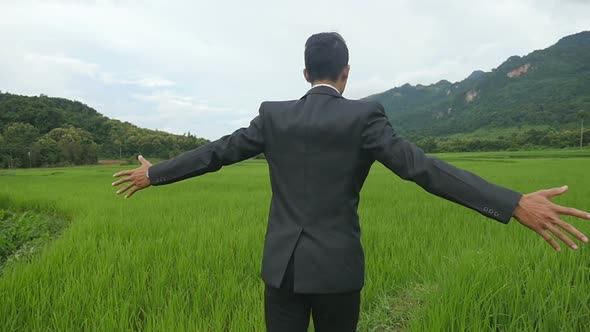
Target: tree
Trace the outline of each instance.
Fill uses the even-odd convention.
[[[59,152],[58,146],[56,141],[50,138],[46,135],[33,145],[32,150],[32,158],[34,167],[45,166],[49,166],[58,163],[60,157]]]
[[[579,119],[581,123],[580,138],[580,149],[584,148],[583,147],[584,126],[584,120],[589,117],[587,112],[583,110],[579,110],[577,114],[577,118]]]
[[[111,127],[110,132],[110,137],[112,142],[118,147],[119,157],[120,161],[122,158],[122,153],[123,147],[125,140],[126,134],[124,125],[121,122],[117,121],[111,121],[109,122]]]
[[[437,141],[434,137],[428,136],[421,139],[416,142],[418,146],[422,148],[425,152],[429,153],[433,153],[438,151],[438,145]]]
[[[39,131],[33,126],[27,123],[12,123],[5,128],[3,135],[5,143],[3,144],[7,154],[10,158],[10,166],[14,167],[33,166],[29,164],[29,154],[32,144],[36,142],[40,135]]]
[[[0,137],[0,168],[4,168],[8,166],[8,156],[5,150],[5,143],[3,138],[1,134]]]
[[[90,133],[82,129],[73,127],[68,127],[64,128],[55,128],[46,135],[46,138],[55,141],[59,152],[59,162],[78,165],[89,164],[93,164],[97,162],[97,149],[92,136]]]

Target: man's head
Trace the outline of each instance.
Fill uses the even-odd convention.
[[[349,53],[345,42],[341,35],[335,32],[325,32],[312,35],[306,42],[304,55],[305,63],[304,75],[307,81],[312,84],[327,83],[334,85],[341,93],[344,91],[350,68],[348,64],[349,58]]]

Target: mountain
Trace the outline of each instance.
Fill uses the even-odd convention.
[[[0,168],[60,165],[75,165],[96,163],[98,158],[114,159],[129,158],[138,153],[157,158],[169,158],[184,151],[193,149],[209,141],[189,133],[185,135],[175,135],[160,131],[139,128],[131,123],[110,119],[81,102],[45,96],[24,96],[0,92]]]
[[[584,31],[561,39],[555,44],[545,49],[535,51],[525,56],[512,56],[490,72],[475,71],[464,80],[453,83],[443,80],[431,85],[413,85],[408,84],[364,98],[382,103],[396,130],[409,137],[439,137],[500,129],[529,127],[533,128],[572,129],[579,125],[580,111],[590,112],[590,31]]]

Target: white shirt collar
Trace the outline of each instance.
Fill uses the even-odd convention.
[[[341,93],[338,89],[333,86],[329,84],[323,83],[319,84],[317,84],[312,86],[312,88],[314,88],[320,86],[324,86],[329,87],[333,89],[337,92],[339,93],[337,94],[341,94]]]

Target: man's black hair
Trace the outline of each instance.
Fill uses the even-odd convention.
[[[305,44],[305,53],[304,51],[305,64],[309,77],[313,83],[313,81],[324,79],[328,79],[333,81],[337,81],[343,69],[348,65],[349,57],[348,49],[344,40],[341,35],[335,32],[325,32],[312,35],[308,39]]]

